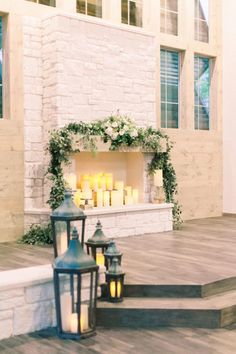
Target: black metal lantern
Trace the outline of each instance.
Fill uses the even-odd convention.
[[[117,258],[114,258],[111,265],[106,273],[107,291],[107,297],[108,301],[113,302],[121,302],[123,301],[124,283],[124,277],[125,273],[122,271],[121,267]]]
[[[78,233],[75,227],[72,233],[72,238],[69,244],[69,247],[64,254],[55,259],[53,267],[54,269],[54,285],[58,336],[62,338],[75,339],[85,338],[95,334],[96,318],[97,287],[98,277],[98,267],[93,259],[86,254],[83,250],[80,242],[78,239]]]
[[[52,230],[54,250],[54,256],[55,258],[59,255],[63,253],[67,250],[69,244],[72,226],[73,223],[78,221],[82,222],[81,229],[81,243],[83,248],[84,242],[85,224],[86,216],[82,210],[75,205],[72,199],[72,193],[70,190],[66,190],[64,200],[61,205],[52,212],[51,217]]]
[[[108,247],[106,250],[104,254],[105,258],[105,265],[107,270],[108,270],[112,263],[112,260],[115,258],[117,258],[119,263],[119,265],[121,265],[122,253],[118,251],[114,240],[110,240]]]
[[[105,260],[104,253],[107,248],[109,244],[109,240],[104,234],[102,230],[102,226],[100,221],[98,220],[96,227],[96,229],[92,237],[86,242],[85,243],[87,247],[87,253],[91,255],[94,259],[95,260],[97,265],[105,265]]]

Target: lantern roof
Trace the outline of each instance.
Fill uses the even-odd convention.
[[[109,240],[105,235],[102,229],[102,225],[100,221],[99,219],[96,225],[96,229],[92,237],[87,240],[86,244],[93,244],[99,246],[97,245],[101,245],[101,246],[105,244],[106,246],[109,242]]]
[[[93,258],[85,253],[78,238],[78,232],[76,228],[74,226],[72,233],[72,238],[70,241],[69,246],[66,252],[55,259],[54,264],[54,269],[62,270],[84,270],[87,268],[97,268],[96,263]]]
[[[86,217],[83,211],[75,205],[72,199],[72,191],[70,190],[65,190],[64,199],[60,206],[54,210],[53,211],[51,215],[51,218],[60,219],[69,219],[84,218]]]
[[[109,245],[107,249],[104,254],[106,256],[121,256],[122,254],[117,248],[116,244],[114,240],[110,240]]]
[[[106,274],[113,275],[122,275],[125,273],[122,270],[121,266],[120,266],[118,258],[113,258],[112,262],[107,272],[106,273]]]

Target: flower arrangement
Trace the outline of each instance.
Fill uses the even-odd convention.
[[[109,143],[111,152],[126,147],[138,147],[141,151],[153,153],[153,157],[148,167],[148,172],[151,176],[157,169],[163,169],[164,188],[167,202],[174,203],[173,214],[174,225],[177,226],[181,223],[181,210],[179,204],[175,200],[175,196],[177,192],[176,174],[170,159],[170,153],[172,146],[167,135],[161,131],[150,127],[138,127],[134,121],[126,115],[122,115],[118,112],[102,120],[98,120],[89,123],[81,122],[71,123],[64,127],[57,130],[52,131],[49,143],[47,148],[51,157],[47,173],[52,182],[52,186],[48,202],[53,210],[62,203],[65,186],[65,181],[63,175],[62,163],[68,164],[70,155],[72,153],[80,151],[78,144],[74,145],[73,140],[74,138],[82,144],[83,148],[92,152],[96,152],[97,148],[97,137],[99,136],[104,143]],[[161,139],[165,141],[166,149],[162,149]]]

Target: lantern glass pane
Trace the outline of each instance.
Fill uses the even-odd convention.
[[[57,247],[58,256],[62,254],[66,251],[68,247],[67,240],[67,227],[66,222],[62,221],[56,221],[55,224],[56,237]]]

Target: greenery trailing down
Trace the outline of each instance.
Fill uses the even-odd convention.
[[[81,147],[95,153],[97,149],[98,137],[105,143],[109,143],[109,151],[115,151],[120,149],[135,148],[140,148],[141,151],[154,153],[153,158],[149,165],[148,170],[150,175],[154,174],[156,169],[163,169],[164,188],[167,202],[174,203],[173,214],[173,220],[176,228],[181,222],[181,209],[178,203],[175,199],[177,192],[177,184],[175,171],[171,162],[170,153],[172,146],[167,135],[161,131],[151,127],[141,128],[137,126],[133,120],[126,116],[118,114],[107,117],[103,120],[98,120],[89,123],[81,122],[71,123],[64,127],[57,130],[52,131],[48,146],[48,150],[50,155],[50,161],[47,173],[49,178],[52,182],[52,186],[48,203],[52,209],[57,208],[63,200],[66,183],[63,177],[63,165],[69,164],[70,153],[79,152]],[[166,145],[166,149],[163,149],[163,140]]]
[[[38,245],[51,244],[53,243],[52,236],[51,224],[45,225],[43,226],[34,224],[32,225],[31,225],[29,231],[24,234],[20,240],[18,240],[18,243],[34,245]]]

